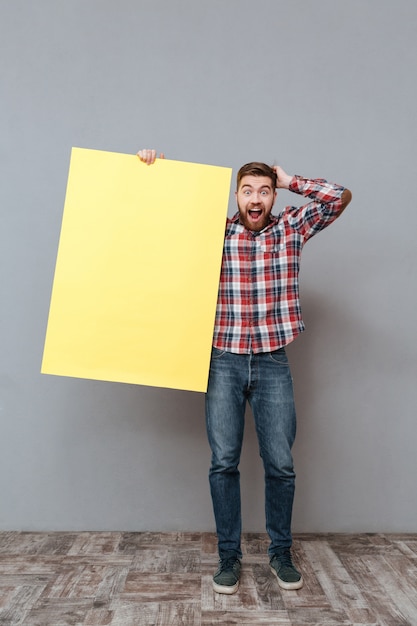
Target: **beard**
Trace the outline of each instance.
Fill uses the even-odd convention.
[[[249,205],[245,208],[243,208],[237,203],[241,222],[245,228],[253,232],[258,232],[264,229],[269,224],[272,207],[267,210],[265,206],[260,204],[256,205]]]

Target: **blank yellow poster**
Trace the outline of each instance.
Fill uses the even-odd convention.
[[[73,148],[71,158],[59,246],[42,365],[42,373],[198,391],[206,391],[231,175],[229,168],[159,159],[151,166],[141,163],[137,156],[77,148]]]

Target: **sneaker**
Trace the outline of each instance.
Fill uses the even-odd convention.
[[[213,588],[215,592],[223,594],[232,594],[238,591],[241,565],[241,561],[234,555],[228,557],[219,559],[219,567],[213,577]]]
[[[283,589],[288,590],[295,590],[300,589],[303,585],[303,580],[301,575],[294,566],[292,562],[291,553],[290,549],[287,548],[273,555],[270,560],[270,566],[272,571],[277,577],[279,586]]]

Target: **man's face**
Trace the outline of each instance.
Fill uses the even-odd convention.
[[[235,194],[240,215],[240,219],[242,223],[248,230],[258,232],[265,228],[269,222],[272,208],[276,198],[277,192],[272,186],[272,180],[266,176],[261,176],[247,175],[242,177],[239,187]]]

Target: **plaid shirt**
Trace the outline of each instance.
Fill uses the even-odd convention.
[[[277,216],[272,216],[269,224],[260,232],[250,232],[239,222],[239,213],[227,221],[213,342],[214,347],[234,353],[244,354],[274,351],[291,342],[304,328],[300,310],[298,278],[301,252],[305,242],[336,219],[341,207],[341,197],[344,187],[320,179],[312,180],[294,176],[289,187],[290,191],[309,197],[312,201],[299,208],[288,206]]]

